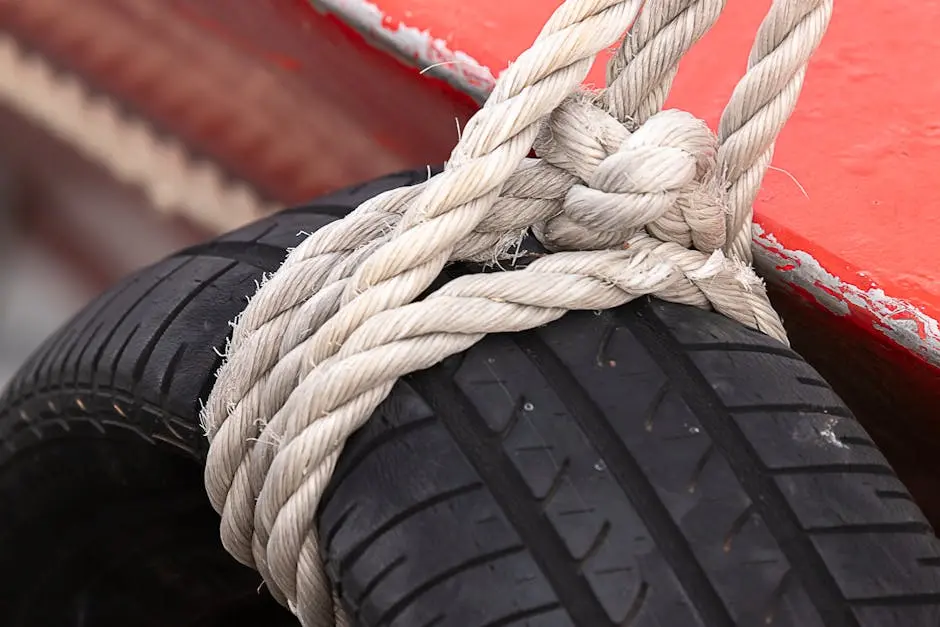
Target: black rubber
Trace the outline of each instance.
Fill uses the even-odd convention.
[[[928,523],[862,428],[819,375],[788,348],[714,314],[644,299],[612,313],[575,313],[533,332],[488,337],[469,351],[404,380],[346,448],[320,511],[320,532],[326,565],[351,613],[363,627],[629,626],[634,627],[937,627],[940,623],[940,545]],[[222,626],[294,624],[266,595],[256,593],[259,577],[236,564],[218,545],[217,518],[202,495],[201,464],[206,448],[196,416],[211,387],[229,325],[263,272],[277,269],[287,247],[377,192],[424,179],[424,171],[396,175],[290,210],[160,262],[115,286],[56,334],[30,359],[0,400],[0,624],[7,626]]]

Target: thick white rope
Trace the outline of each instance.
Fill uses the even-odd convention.
[[[751,207],[780,130],[793,110],[809,58],[821,39],[832,13],[832,0],[776,0],[759,31],[746,73],[727,106],[717,139],[702,121],[682,111],[661,111],[680,57],[713,25],[724,5],[722,0],[648,0],[642,13],[643,0],[568,0],[557,9],[532,45],[500,77],[489,100],[467,126],[444,171],[424,184],[384,193],[304,240],[252,299],[238,322],[202,419],[211,442],[205,478],[209,498],[222,517],[222,543],[240,561],[258,569],[272,593],[291,608],[305,626],[343,624],[342,609],[335,603],[318,555],[316,509],[346,439],[369,417],[400,376],[428,367],[473,345],[487,333],[521,331],[555,320],[569,310],[617,307],[643,294],[712,309],[786,342],[785,333],[749,263]],[[420,302],[415,302],[450,260],[495,260],[507,256],[529,226],[553,253],[535,261],[524,270],[458,277]],[[608,68],[608,88],[596,94],[579,90],[595,56],[633,26]],[[525,158],[534,145],[538,159]]]

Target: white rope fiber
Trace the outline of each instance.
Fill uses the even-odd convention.
[[[430,366],[473,345],[488,333],[522,331],[556,320],[568,311],[613,308],[645,295],[711,309],[786,342],[784,330],[750,264],[751,206],[773,154],[774,141],[795,107],[809,58],[819,44],[832,14],[832,0],[776,0],[758,32],[746,72],[727,105],[716,137],[703,122],[686,112],[662,109],[682,56],[719,19],[724,0],[646,0],[586,0],[567,0],[555,11],[533,44],[500,77],[487,103],[468,123],[443,172],[423,184],[384,193],[305,239],[251,300],[238,322],[202,418],[211,443],[204,481],[211,501],[222,516],[221,539],[232,556],[260,571],[269,589],[309,627],[346,624],[319,559],[315,511],[346,439],[367,420],[401,376]],[[506,258],[529,227],[552,253],[519,270],[459,277],[417,303],[447,263],[459,260],[492,261]],[[580,88],[596,56],[630,31],[608,65],[607,89],[590,93]],[[534,146],[538,159],[526,158]]]

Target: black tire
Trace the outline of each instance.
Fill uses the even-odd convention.
[[[714,314],[644,299],[614,312],[573,314],[530,333],[490,336],[471,350],[403,381],[346,449],[319,515],[324,558],[345,602],[362,627],[586,626],[687,627],[935,627],[940,624],[940,546],[927,521],[858,423],[820,376],[791,350]],[[219,362],[215,353],[262,272],[274,270],[300,231],[313,231],[379,191],[423,179],[419,171],[389,177],[272,217],[147,268],[106,293],[55,335],[26,364],[0,400],[0,621],[12,626],[221,625],[292,624],[266,596],[254,594],[259,578],[221,552],[216,519],[202,493],[200,464],[206,449],[196,417]]]

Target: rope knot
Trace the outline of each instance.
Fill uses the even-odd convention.
[[[561,212],[535,227],[539,239],[551,250],[598,250],[621,247],[636,233],[644,229],[655,238],[709,253],[722,247],[727,240],[727,202],[716,171],[718,139],[705,122],[682,110],[665,110],[653,115],[631,132],[628,127],[630,120],[622,123],[601,108],[598,96],[580,93],[569,98],[548,117],[534,145],[537,154],[546,162],[576,178],[562,199]]]
[[[786,342],[786,333],[749,261],[752,203],[772,157],[775,138],[795,106],[809,57],[820,41],[832,12],[832,0],[775,0],[756,38],[747,71],[723,113],[717,139],[703,122],[680,110],[661,111],[683,55],[717,20],[725,0],[567,0],[554,12],[532,46],[501,74],[485,106],[468,122],[445,170],[421,184],[384,192],[303,240],[251,300],[238,321],[203,417],[210,443],[205,489],[220,515],[222,544],[239,560],[258,569],[272,594],[292,609],[305,627],[349,624],[321,561],[316,512],[345,441],[389,394],[399,377],[431,366],[474,345],[488,333],[522,331],[550,323],[571,310],[609,309],[646,295],[714,310]],[[427,295],[449,261],[497,261],[508,254],[530,226],[545,245],[561,252],[539,256],[515,271],[458,276]],[[624,38],[609,67],[606,90],[586,93],[580,89],[598,53]],[[534,146],[540,159],[526,158]]]

